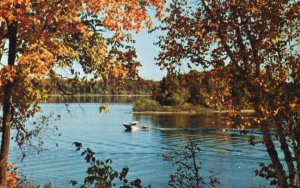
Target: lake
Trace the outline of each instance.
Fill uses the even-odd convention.
[[[222,129],[215,129],[222,121],[223,116],[217,115],[199,115],[193,114],[175,115],[150,115],[132,114],[132,102],[136,97],[123,100],[114,99],[104,100],[96,97],[94,99],[82,101],[78,99],[78,103],[71,103],[67,106],[56,99],[50,103],[40,105],[46,115],[52,113],[62,116],[59,121],[50,122],[51,125],[58,125],[59,131],[53,134],[53,130],[46,130],[42,133],[45,151],[39,154],[33,153],[20,162],[20,153],[14,143],[10,151],[10,158],[24,175],[33,183],[37,185],[43,185],[49,182],[56,188],[71,187],[69,181],[74,179],[82,182],[87,167],[85,162],[72,144],[75,141],[81,142],[85,147],[91,148],[99,159],[111,158],[113,162],[113,167],[119,171],[125,166],[129,167],[128,179],[140,178],[145,186],[151,184],[154,188],[167,187],[168,177],[176,169],[169,163],[162,160],[162,155],[172,151],[179,150],[190,140],[198,144],[203,151],[200,155],[202,166],[201,170],[202,176],[207,176],[210,170],[221,173],[217,176],[221,183],[221,187],[269,187],[269,182],[255,175],[254,171],[259,168],[259,163],[270,161],[263,145],[250,146],[248,142],[250,135],[242,135],[237,131],[222,131]],[[148,131],[125,132],[122,122],[137,120],[151,127]],[[109,102],[110,113],[99,113],[100,102]],[[251,133],[261,138],[259,131],[255,130]]]

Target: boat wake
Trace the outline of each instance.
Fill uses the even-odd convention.
[[[177,128],[171,127],[173,128],[161,127],[151,127],[152,130],[169,131],[191,131],[196,132],[213,133],[221,133],[234,134],[238,134],[261,135],[261,131],[257,129],[243,129],[245,130],[239,129],[226,129],[208,128]]]

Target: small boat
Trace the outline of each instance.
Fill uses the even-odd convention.
[[[127,129],[125,130],[136,130],[140,129],[144,130],[149,129],[149,126],[142,125],[137,121],[132,121],[134,122],[124,123],[123,122],[123,126]]]

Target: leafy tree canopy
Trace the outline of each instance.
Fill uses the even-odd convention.
[[[245,99],[256,112],[254,120],[256,125],[261,127],[265,145],[270,157],[280,187],[299,187],[300,173],[299,119],[295,108],[299,99],[300,89],[299,35],[300,31],[299,12],[300,1],[290,0],[247,0],[243,1],[237,0],[222,1],[214,0],[173,0],[170,6],[170,10],[163,20],[163,26],[157,29],[165,30],[165,35],[160,36],[158,44],[161,50],[157,59],[160,66],[168,68],[170,72],[175,72],[177,67],[185,63],[190,67],[194,65],[200,65],[205,69],[211,69],[210,75],[216,82],[220,83],[219,92],[214,93],[210,98],[213,103],[220,103],[228,109],[233,109],[238,115],[244,104],[237,105],[234,96],[241,90],[245,91]],[[276,129],[281,148],[275,148],[274,139],[269,132],[272,127]],[[233,93],[222,87],[223,83],[228,83],[232,84],[239,82]],[[287,170],[283,168],[284,163],[279,160],[278,153],[282,149]],[[247,120],[241,127],[249,126]]]
[[[30,117],[40,110],[38,103],[48,98],[49,85],[43,83],[48,79],[55,83],[65,76],[64,71],[70,75],[69,80],[104,80],[113,79],[120,80],[124,78],[136,76],[138,64],[134,48],[128,44],[131,40],[130,31],[138,32],[141,28],[152,27],[151,17],[148,13],[149,8],[154,8],[156,12],[156,17],[160,18],[164,9],[164,0],[158,0],[53,0],[49,1],[39,0],[1,0],[0,5],[0,58],[6,52],[9,59],[0,66],[0,96],[3,106],[2,139],[0,162],[1,160],[0,187],[7,187],[5,178],[6,174],[10,135],[10,128],[15,125],[12,120],[16,117],[23,117],[22,119]],[[81,76],[76,67],[81,67],[84,73],[89,74],[89,78]]]

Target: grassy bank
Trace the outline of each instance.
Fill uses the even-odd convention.
[[[202,113],[211,112],[215,111],[215,110],[199,105],[193,105],[189,103],[184,103],[180,105],[176,106],[167,106],[161,105],[156,101],[152,99],[142,99],[135,101],[133,104],[133,112],[136,113],[146,113],[144,112],[153,113],[179,113],[177,112],[186,113]]]
[[[142,99],[135,101],[133,104],[133,113],[136,114],[171,114],[175,113],[190,114],[195,113],[199,114],[216,113],[229,113],[234,111],[228,110],[217,110],[209,108],[199,105],[194,105],[190,103],[184,103],[180,105],[176,106],[170,106],[160,105],[156,100],[150,99]],[[252,113],[255,111],[250,109],[246,109],[241,111],[243,113]]]
[[[77,97],[77,96],[81,97],[79,96],[90,96],[95,97],[93,96],[97,97],[100,96],[98,97],[105,96],[117,96],[126,97],[137,96],[141,96],[150,97],[151,95],[147,93],[145,94],[101,94],[85,93],[77,93],[79,94],[69,95],[65,95],[68,96]],[[52,93],[54,94],[49,94],[50,97],[60,97],[63,95],[58,93]]]

